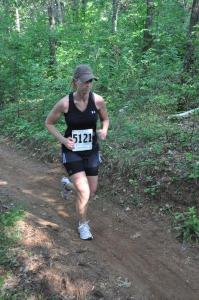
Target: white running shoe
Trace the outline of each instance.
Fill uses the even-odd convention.
[[[88,220],[87,222],[80,224],[79,223],[78,229],[79,235],[80,233],[80,238],[84,240],[92,240],[93,238],[93,237],[90,231],[90,226],[88,224]]]
[[[64,184],[71,184],[71,180],[70,182],[69,178],[63,176],[61,180],[61,183]]]
[[[67,199],[68,196],[70,196],[68,195],[72,193],[72,191],[70,187],[67,186],[70,185],[71,185],[71,181],[66,177],[62,177],[61,182],[61,194],[63,199]]]

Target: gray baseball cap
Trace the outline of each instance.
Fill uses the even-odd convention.
[[[95,76],[94,75],[91,69],[88,65],[82,64],[78,65],[75,69],[73,79],[78,80],[78,79],[82,81],[83,82],[85,82],[91,79],[97,80],[99,79]]]

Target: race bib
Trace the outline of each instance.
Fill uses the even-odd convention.
[[[72,151],[80,151],[91,150],[92,148],[93,133],[93,129],[85,129],[81,130],[72,130],[72,138],[74,139],[75,143],[74,147]]]

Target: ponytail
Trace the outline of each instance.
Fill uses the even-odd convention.
[[[76,80],[74,78],[71,82],[71,85],[74,91],[75,90],[77,89],[76,83]]]

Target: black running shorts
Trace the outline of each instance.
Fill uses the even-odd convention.
[[[101,162],[102,162],[101,159],[99,151],[92,152],[87,155],[81,155],[81,153],[74,152],[70,151],[65,152],[64,150],[62,153],[62,162],[69,176],[70,176],[76,173],[83,171],[85,172],[87,176],[97,176],[98,174],[98,169]]]

